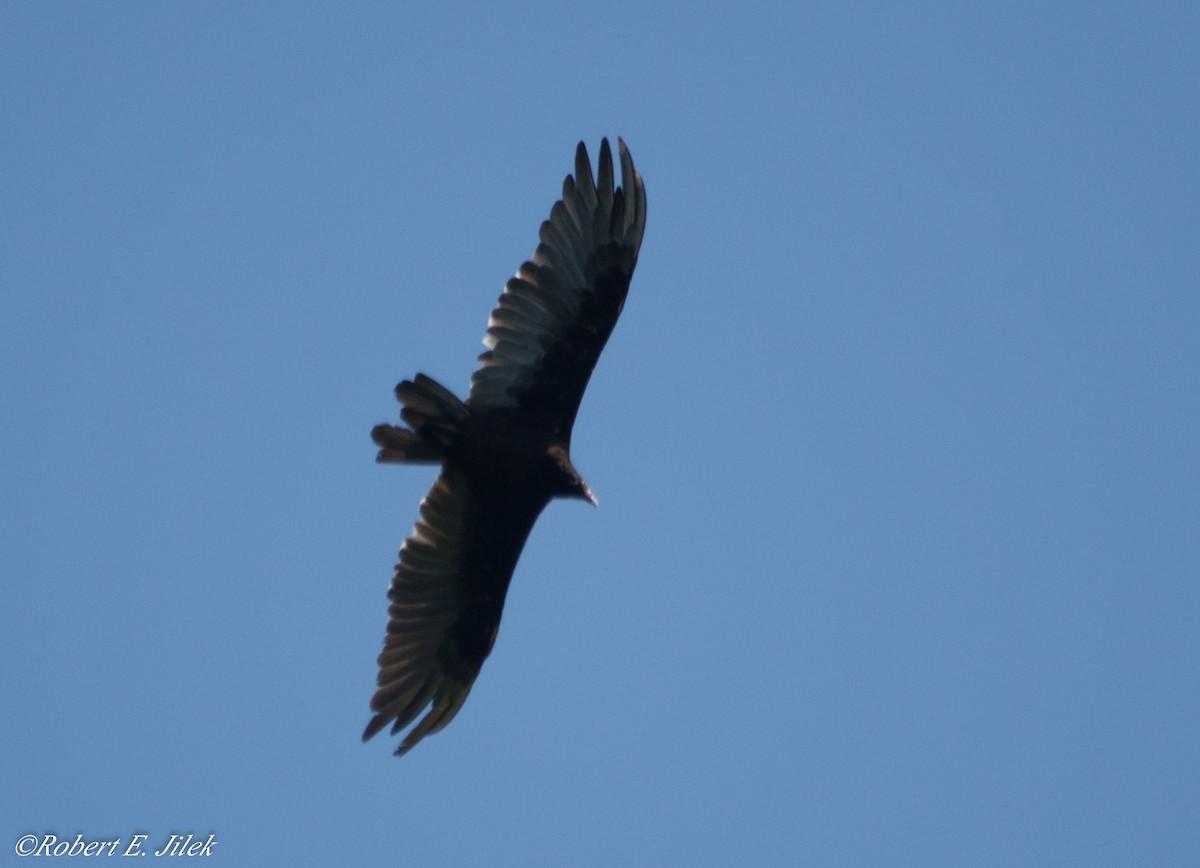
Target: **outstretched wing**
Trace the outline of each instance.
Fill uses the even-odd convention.
[[[411,536],[403,544],[389,592],[390,608],[384,648],[379,657],[378,689],[370,705],[375,714],[362,735],[365,742],[391,723],[393,735],[408,726],[432,703],[432,708],[402,742],[395,755],[403,755],[425,737],[448,726],[463,704],[496,638],[508,585],[521,550],[541,507],[519,498],[517,502],[471,491],[460,471],[448,466],[434,483],[420,507],[420,517]]]
[[[601,143],[598,180],[593,181],[592,168],[583,142],[576,147],[575,176],[566,176],[561,197],[540,229],[540,242],[533,256],[508,282],[490,318],[484,343],[490,348],[480,356],[481,367],[475,372],[466,404],[475,411],[515,409],[556,439],[568,442],[578,408],[591,374],[622,310],[637,259],[646,221],[646,191],[623,141],[618,140],[622,185],[615,189],[611,150],[606,138]]]

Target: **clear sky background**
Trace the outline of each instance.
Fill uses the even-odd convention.
[[[1198,865],[1200,845],[1200,5],[1185,3],[289,4],[0,4],[0,570],[6,602],[0,621],[0,863],[25,833],[102,838],[216,833],[220,865]],[[602,136],[625,136],[647,185],[650,220],[628,303],[581,408],[572,452],[602,506],[556,502],[543,516],[517,569],[496,649],[457,721],[399,761],[387,737],[362,745],[394,558],[435,470],[375,465],[369,428],[397,417],[393,384],[421,370],[465,392],[488,314],[506,279],[529,254],[581,138],[594,150]]]

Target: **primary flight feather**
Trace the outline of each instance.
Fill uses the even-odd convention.
[[[599,152],[599,174],[595,178],[584,143],[577,145],[574,176],[565,177],[562,196],[540,228],[538,248],[508,282],[489,318],[482,356],[465,402],[423,373],[395,387],[405,427],[384,424],[371,430],[380,462],[441,463],[441,472],[420,506],[420,519],[402,546],[389,591],[389,618],[371,710],[376,713],[363,732],[364,742],[389,725],[395,735],[426,712],[396,750],[398,756],[446,726],[459,711],[494,643],[513,570],[536,519],[553,497],[597,501],[570,461],[570,435],[589,378],[623,308],[645,228],[646,192],[624,142],[618,139],[621,185],[615,187],[612,153],[606,138]]]

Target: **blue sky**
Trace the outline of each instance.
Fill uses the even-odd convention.
[[[1200,114],[1200,13],[1194,3],[667,4],[49,4],[0,4],[0,370],[0,570],[8,600],[1,630],[0,854],[28,833],[92,839],[215,832],[223,865],[1168,865],[1200,862]],[[396,418],[393,384],[421,370],[464,393],[492,303],[534,244],[580,139],[625,137],[648,186],[649,226],[627,306],[582,404],[572,452],[602,507],[558,502],[542,516],[517,570],[496,649],[456,722],[399,761],[386,738],[362,745],[394,558],[435,470],[375,465],[370,426]]]

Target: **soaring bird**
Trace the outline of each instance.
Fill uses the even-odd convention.
[[[601,144],[596,179],[583,142],[576,148],[574,176],[566,176],[561,197],[541,226],[536,251],[508,282],[488,320],[483,352],[465,402],[423,373],[395,388],[405,427],[381,424],[371,431],[380,462],[440,464],[442,470],[419,507],[419,520],[401,548],[389,592],[389,614],[370,720],[363,734],[364,742],[389,725],[394,736],[428,710],[395,751],[398,757],[450,723],[461,708],[495,642],[513,571],[534,523],[553,497],[597,501],[571,461],[570,442],[573,424],[589,378],[624,306],[647,220],[645,189],[624,142],[618,139],[621,185],[615,188],[612,153],[607,138]]]

